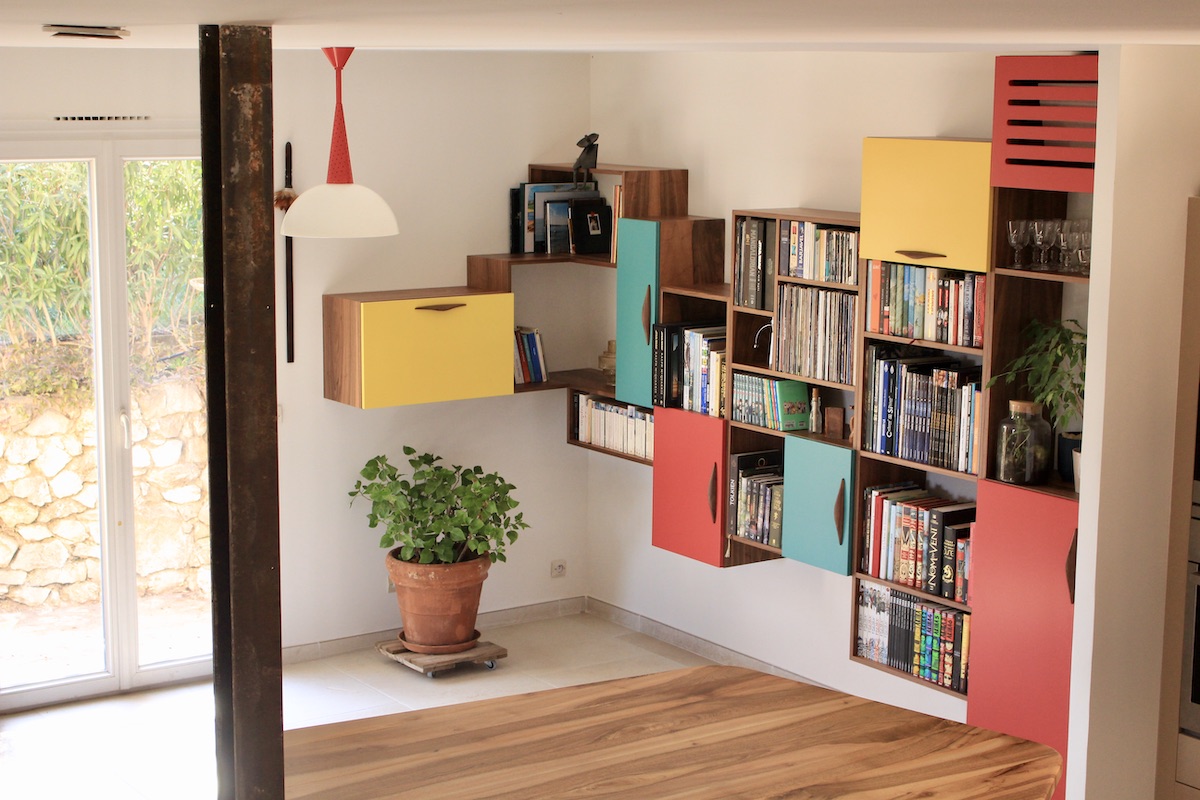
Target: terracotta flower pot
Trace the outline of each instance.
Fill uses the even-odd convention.
[[[398,560],[397,549],[389,552],[385,559],[389,574],[394,585],[403,625],[402,637],[406,647],[416,652],[459,652],[474,647],[477,638],[475,627],[482,586],[491,563],[490,558],[482,557],[453,564],[419,564]]]

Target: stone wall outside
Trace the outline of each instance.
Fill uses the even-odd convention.
[[[0,397],[0,602],[31,606],[70,604],[97,601],[100,596],[100,508],[94,411],[90,405],[56,403],[42,398]],[[210,593],[207,422],[203,382],[194,378],[173,377],[132,391],[131,429],[138,584],[138,594]]]

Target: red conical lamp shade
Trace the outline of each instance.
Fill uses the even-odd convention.
[[[322,48],[335,71],[336,99],[326,183],[303,192],[286,211],[281,229],[282,235],[305,238],[360,238],[395,235],[399,233],[396,219],[389,206],[378,194],[363,186],[354,183],[350,159],[342,101],[342,70],[355,48]]]

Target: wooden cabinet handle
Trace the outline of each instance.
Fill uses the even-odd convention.
[[[1076,528],[1067,554],[1065,566],[1066,580],[1070,601],[1072,605],[1075,601],[1076,571],[1077,546],[1078,536],[1078,528]]]
[[[416,307],[416,310],[426,310],[443,312],[466,306],[466,303],[447,303],[443,304],[436,304]]]
[[[844,544],[844,530],[845,514],[844,510],[846,486],[846,482],[844,478],[840,480],[840,487],[836,497],[833,512],[839,547]]]
[[[916,260],[923,260],[935,258],[947,258],[945,254],[936,253],[928,251],[916,250],[896,250],[897,254]]]
[[[650,330],[651,324],[651,286],[647,285],[645,298],[642,311],[642,320],[647,347],[651,344],[651,334]]]
[[[717,465],[714,461],[709,488],[709,495],[710,511],[713,523],[717,523],[717,498],[718,478]]]

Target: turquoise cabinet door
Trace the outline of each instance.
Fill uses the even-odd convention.
[[[788,436],[785,441],[782,547],[783,555],[842,575],[850,575],[853,518],[853,493],[854,453],[850,449],[796,436]]]
[[[616,398],[624,402],[645,407],[651,407],[652,348],[651,343],[651,326],[656,322],[659,285],[659,223],[651,221],[623,218],[618,222],[617,305],[617,347]]]

